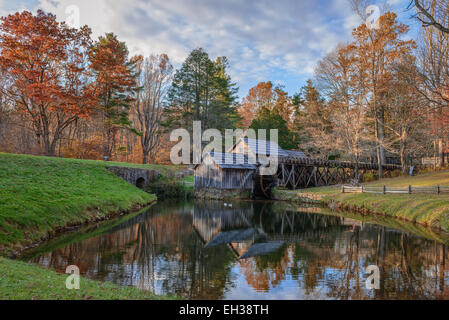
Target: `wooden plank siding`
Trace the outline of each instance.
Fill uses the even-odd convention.
[[[223,169],[222,174],[222,189],[253,189],[253,179],[247,176],[254,173],[254,170],[243,170],[227,169]]]
[[[194,183],[195,189],[208,188],[217,188],[221,186],[222,175],[222,171],[220,167],[214,163],[210,163],[204,162],[198,166],[195,170]]]
[[[236,189],[241,189],[252,190],[253,186],[253,180],[251,175],[256,171],[247,169],[230,169],[228,168],[222,169],[216,163],[210,164],[204,162],[195,169],[195,176],[194,183],[195,189],[212,188],[229,190]]]

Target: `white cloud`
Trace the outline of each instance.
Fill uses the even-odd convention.
[[[322,56],[331,50],[340,42],[348,39],[356,21],[347,1],[340,0],[324,2],[287,0],[274,3],[268,0],[247,1],[233,0],[223,1],[197,0],[39,0],[39,6],[45,10],[55,13],[61,21],[67,18],[66,8],[74,3],[80,8],[80,22],[91,27],[95,37],[108,32],[115,32],[122,41],[126,42],[132,54],[148,54],[165,52],[178,66],[195,47],[203,47],[213,57],[226,55],[231,63],[231,74],[244,90],[258,81],[279,79],[279,74],[292,75],[296,78],[311,76],[315,64]]]
[[[362,21],[360,17],[356,14],[353,14],[349,16],[344,20],[344,25],[345,29],[350,30],[352,30],[351,31],[362,23]]]
[[[69,15],[66,11],[68,7],[75,5],[79,8],[80,18],[80,25],[89,25],[92,29],[95,35],[97,36],[111,29],[108,29],[113,26],[111,23],[115,18],[118,13],[113,11],[109,3],[112,1],[102,0],[79,0],[75,2],[70,0],[40,0],[39,7],[48,12],[55,13],[59,21],[67,21]]]
[[[393,6],[397,5],[404,2],[404,0],[388,0],[387,3],[388,5]]]
[[[4,16],[6,13],[5,9],[4,11],[5,4],[5,0],[0,0],[0,16]]]

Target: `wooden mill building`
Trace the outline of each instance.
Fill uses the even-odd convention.
[[[258,178],[258,169],[260,165],[257,160],[260,155],[286,157],[305,158],[304,153],[297,151],[288,151],[283,149],[276,143],[268,141],[246,138],[242,138],[235,144],[230,152],[225,153],[213,152],[205,155],[203,162],[195,167],[195,180],[194,185],[197,196],[208,198],[223,198],[229,196],[237,196],[247,197],[253,195],[257,189],[259,183]]]
[[[369,163],[356,163],[350,162],[308,158],[301,151],[290,151],[282,149],[278,144],[268,141],[245,138],[241,138],[228,153],[213,153],[206,156],[202,164],[198,165],[195,170],[195,190],[197,197],[222,199],[228,197],[247,198],[254,196],[260,196],[266,198],[271,198],[271,191],[274,186],[296,189],[325,186],[346,183],[358,183],[363,181],[364,174],[369,173],[375,174],[379,168],[377,164]],[[260,155],[272,157],[277,156],[278,164],[277,173],[271,176],[259,174],[262,167]],[[385,176],[391,175],[394,171],[402,169],[399,165],[389,164],[382,165]]]
[[[210,153],[205,156],[202,163],[195,168],[195,189],[211,188],[229,190],[252,190],[253,186],[252,175],[257,171],[257,164],[249,162],[249,159],[246,155],[233,153]]]

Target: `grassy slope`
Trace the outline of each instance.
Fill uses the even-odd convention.
[[[48,270],[29,264],[23,262],[0,258],[0,300],[13,300],[17,299],[24,300],[38,299],[45,300],[74,300],[97,299],[105,300],[114,299],[140,300],[147,299],[166,299],[167,297],[156,296],[148,292],[132,287],[123,287],[107,282],[103,283],[82,278],[80,280],[80,290],[69,290],[64,286],[68,275],[59,274],[52,270]]]
[[[38,157],[0,153],[0,249],[0,255],[4,254],[14,246],[22,246],[35,241],[61,227],[104,217],[109,213],[131,209],[136,205],[148,204],[156,197],[138,189],[112,174],[107,168],[112,165],[145,168],[157,170],[164,174],[170,171],[177,171],[179,167],[151,165],[141,165],[122,163]],[[67,276],[33,265],[0,257],[0,299],[159,299],[167,297],[157,297],[148,292],[144,292],[132,287],[122,287],[109,283],[103,283],[81,278],[81,290],[66,290],[65,281]]]
[[[112,164],[99,161],[89,161],[6,154],[0,154],[0,247],[8,248],[15,244],[27,244],[38,240],[58,228],[100,218],[117,211],[130,209],[134,206],[145,204],[155,199],[154,196],[141,191],[109,172],[106,167]]]
[[[413,195],[395,194],[380,195],[376,194],[342,194],[339,187],[325,187],[323,188],[316,188],[299,191],[306,193],[314,193],[322,195],[328,200],[334,200],[349,206],[369,209],[375,212],[384,213],[390,216],[404,219],[424,225],[436,227],[441,227],[444,231],[449,231],[449,197],[446,195],[435,195],[417,194]],[[396,178],[382,180],[365,184],[369,186],[406,187],[410,185],[417,186],[449,186],[449,171],[440,171],[438,172],[428,173],[413,177],[407,176]],[[281,191],[291,193],[291,198],[299,192]]]
[[[93,160],[85,160],[67,159],[63,159],[69,161],[81,161],[87,164],[99,165],[103,166],[107,165],[108,166],[121,166],[135,168],[139,168],[159,171],[161,174],[166,175],[186,168],[186,165],[171,165],[149,164],[140,164],[121,162],[108,162]]]

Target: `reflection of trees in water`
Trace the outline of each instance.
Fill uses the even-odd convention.
[[[259,224],[267,234],[272,235],[272,238],[276,238],[276,235],[292,235],[292,239],[299,240],[309,238],[315,238],[319,239],[324,237],[335,229],[339,231],[348,227],[341,225],[341,218],[337,217],[313,214],[292,212],[285,211],[278,213],[273,213],[275,204],[269,203],[254,215],[254,222]]]
[[[40,257],[35,262],[43,263],[48,260],[51,266],[63,272],[68,264],[77,264],[83,274],[104,281],[110,281],[124,285],[132,285],[159,293],[170,293],[192,298],[208,298],[217,299],[221,298],[225,288],[230,282],[230,262],[234,259],[231,252],[225,247],[217,247],[205,252],[202,243],[191,228],[191,214],[179,214],[177,209],[164,209],[162,213],[159,207],[153,207],[144,215],[129,220],[106,234],[73,244]]]
[[[124,285],[132,285],[151,290],[157,293],[172,293],[191,298],[219,299],[235,284],[230,271],[237,261],[226,245],[221,245],[205,248],[205,244],[224,231],[240,230],[244,232],[253,229],[264,235],[263,241],[282,241],[287,243],[279,249],[267,255],[238,260],[237,263],[247,282],[254,290],[265,292],[281,287],[284,280],[288,278],[294,279],[307,296],[320,291],[330,298],[347,299],[380,298],[449,298],[446,282],[447,266],[447,250],[444,245],[382,227],[371,225],[362,225],[334,216],[283,211],[277,209],[276,204],[253,202],[234,203],[232,208],[226,207],[220,202],[196,202],[193,207],[181,207],[164,203],[150,209],[146,214],[133,218],[102,235],[77,243],[72,244],[40,257],[35,262],[51,266],[62,272],[68,264],[78,264],[82,273],[94,278],[111,281]],[[370,264],[378,265],[381,272],[381,289],[373,292],[365,290],[366,268]]]
[[[310,294],[317,290],[324,291],[330,298],[347,299],[360,299],[369,297],[378,299],[393,298],[430,298],[438,295],[445,287],[444,269],[448,269],[444,263],[447,253],[444,245],[411,236],[384,227],[365,225],[362,229],[358,223],[351,225],[351,220],[333,216],[283,211],[275,213],[277,204],[267,203],[254,203],[252,208],[245,208],[250,212],[243,215],[251,218],[251,225],[264,231],[268,239],[275,240],[281,239],[291,244],[269,255],[242,260],[239,263],[247,281],[255,290],[266,291],[279,285],[288,274],[299,281],[298,285],[303,288],[306,294]],[[367,291],[365,283],[366,276],[365,271],[367,266],[372,264],[379,266],[381,274],[381,290]],[[208,212],[203,208],[197,219]],[[432,276],[427,273],[433,269],[438,273]],[[270,263],[259,263],[266,260]],[[206,222],[202,227],[208,227]]]
[[[344,266],[341,271],[336,273],[336,281],[330,282],[328,295],[333,298],[344,299],[362,299],[368,297],[378,299],[414,299],[435,298],[444,286],[444,272],[447,272],[447,266],[440,260],[448,253],[444,245],[395,232],[389,231],[384,227],[373,227],[368,230],[357,231],[348,240],[348,244],[344,252],[345,254],[339,258],[334,256],[333,259],[344,261]],[[365,283],[366,276],[365,270],[368,265],[377,265],[380,270],[380,290],[366,290]],[[366,246],[366,238],[372,239],[373,235],[377,236],[375,243],[370,240]],[[437,274],[428,274],[432,270],[438,270]],[[434,285],[439,278],[439,285]]]
[[[269,292],[269,289],[277,287],[285,278],[288,273],[290,259],[285,245],[284,247],[277,251],[273,254],[264,256],[260,256],[249,259],[244,259],[239,261],[240,267],[243,271],[246,280],[249,285],[257,291],[262,292]]]

